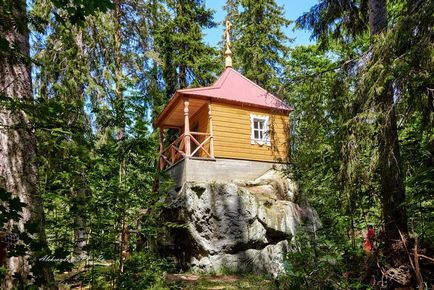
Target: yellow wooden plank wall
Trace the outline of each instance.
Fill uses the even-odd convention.
[[[213,102],[212,107],[215,157],[220,157],[267,161],[273,161],[286,160],[288,151],[289,125],[289,119],[287,115],[272,114],[271,110],[233,105]],[[265,116],[270,116],[271,146],[254,144],[251,144],[251,137],[250,114]]]

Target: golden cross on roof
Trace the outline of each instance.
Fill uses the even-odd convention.
[[[226,40],[225,62],[225,66],[228,67],[232,67],[232,57],[231,59],[232,53],[230,48],[231,44],[230,37],[230,32],[232,28],[232,25],[229,20],[226,20],[226,28],[224,32],[225,42]]]
[[[226,28],[224,32],[224,36],[226,40],[226,48],[230,47],[230,32],[232,28],[232,25],[229,20],[226,20]]]

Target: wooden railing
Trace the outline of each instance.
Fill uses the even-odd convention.
[[[185,147],[185,136],[186,135],[182,134],[166,148],[161,152],[160,157],[160,169],[164,169],[173,165],[177,162],[185,157],[186,155],[184,151]]]
[[[160,157],[160,169],[162,170],[172,166],[187,156],[196,156],[199,158],[215,158],[211,154],[207,149],[207,145],[211,146],[210,142],[212,138],[212,135],[208,133],[198,132],[189,132],[191,133],[187,136],[183,133],[174,141],[166,148],[161,152]],[[188,155],[186,151],[186,142],[190,142],[190,144],[195,144],[197,147]],[[205,138],[201,143],[198,140],[200,136],[205,136]]]
[[[197,145],[197,148],[191,152],[191,156],[195,156],[196,153],[198,153],[199,157],[205,158],[209,157],[210,158],[214,158],[205,147],[210,141],[212,137],[209,133],[195,132],[190,132],[190,138],[191,142]],[[200,143],[194,136],[205,136],[206,138]],[[200,156],[201,151],[202,152],[205,153],[205,156]]]

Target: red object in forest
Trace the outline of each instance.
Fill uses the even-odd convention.
[[[363,243],[363,248],[366,254],[370,254],[373,250],[374,249],[374,245],[373,241],[375,240],[375,231],[373,227],[372,226],[368,226],[368,230],[366,236],[366,237]]]

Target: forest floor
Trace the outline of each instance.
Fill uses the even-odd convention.
[[[203,289],[213,290],[240,289],[253,289],[270,290],[275,289],[274,282],[259,275],[203,275],[191,274],[185,273],[187,274],[167,274],[166,280],[172,289],[189,289],[196,290]]]
[[[249,274],[220,274],[212,275],[188,273],[183,273],[181,274],[169,274],[165,275],[166,286],[173,290],[227,290],[241,289],[262,290],[273,290],[277,289],[274,280],[273,280],[261,275]],[[86,277],[86,274],[83,268],[79,269],[74,269],[73,271],[56,275],[56,280],[60,282],[59,289],[92,289],[89,283],[89,277]],[[94,281],[96,289],[110,289],[108,281],[102,281],[100,276]],[[109,268],[105,264],[101,267],[97,267],[96,272],[103,272]]]

